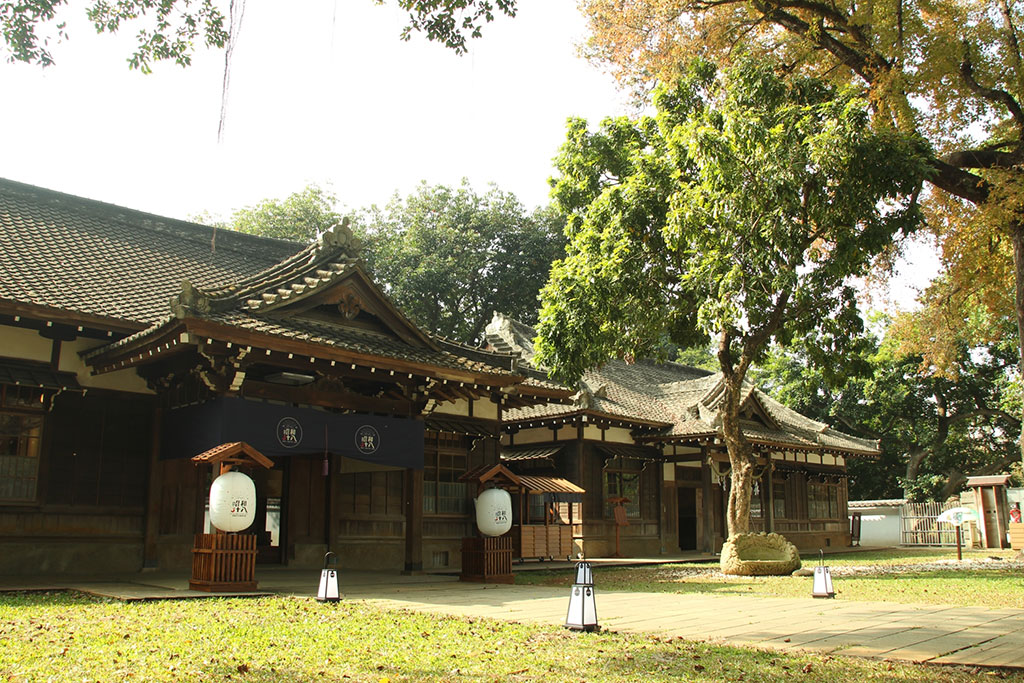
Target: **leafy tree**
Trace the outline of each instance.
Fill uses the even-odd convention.
[[[920,134],[930,141],[935,152],[929,181],[941,191],[928,198],[931,225],[942,237],[952,293],[987,288],[982,297],[988,304],[1006,306],[994,316],[1010,315],[1016,319],[1019,361],[1024,372],[1024,189],[1024,66],[1020,33],[1024,20],[1024,5],[1006,0],[962,1],[900,0],[884,3],[847,0],[584,0],[581,6],[591,21],[590,57],[612,68],[621,80],[642,94],[655,79],[671,80],[685,61],[696,54],[721,64],[728,63],[738,48],[781,58],[792,73],[814,73],[841,83],[857,83],[868,87],[876,125]],[[965,301],[954,296],[950,304],[959,305]]]
[[[676,355],[675,362],[680,364],[712,371],[718,371],[718,360],[710,347],[699,346],[695,346],[679,350]]]
[[[972,348],[961,344],[955,360],[959,372],[955,378],[936,373],[920,373],[921,355],[901,353],[896,329],[890,326],[882,342],[870,334],[861,335],[845,357],[847,371],[827,375],[813,357],[822,344],[815,333],[799,339],[788,349],[775,348],[759,366],[756,377],[790,408],[862,437],[880,439],[882,454],[879,459],[851,459],[848,464],[853,478],[850,495],[865,498],[892,498],[901,495],[914,499],[943,500],[961,489],[968,475],[993,474],[1005,470],[1019,459],[1014,436],[1020,431],[1019,406],[1006,403],[1004,397],[1013,390],[1016,345],[1013,340]]]
[[[267,199],[255,205],[236,210],[227,222],[212,220],[206,215],[195,217],[200,221],[255,235],[308,242],[340,221],[343,217],[333,209],[337,201],[334,195],[315,184],[310,184],[303,190],[293,193],[283,200]]]
[[[532,324],[536,317],[538,292],[546,279],[552,262],[561,255],[564,243],[560,218],[547,208],[529,214],[515,196],[493,186],[481,196],[464,181],[459,188],[423,184],[404,200],[396,195],[386,207],[372,207],[357,217],[355,228],[364,241],[364,257],[375,276],[398,306],[425,328],[466,343],[479,342],[495,310]]]
[[[116,33],[125,23],[139,26],[135,51],[129,59],[129,67],[149,72],[154,61],[171,60],[182,66],[189,66],[197,41],[208,47],[225,48],[230,38],[230,17],[226,17],[216,0],[92,0],[84,11],[99,33]],[[424,32],[429,40],[438,42],[460,54],[467,52],[467,39],[480,37],[483,25],[492,21],[497,11],[510,17],[516,14],[516,0],[396,0],[398,6],[407,11],[409,23],[402,31],[401,38],[407,41],[413,32]],[[48,66],[54,62],[48,47],[53,31],[58,40],[66,39],[65,23],[59,16],[68,4],[67,0],[0,0],[0,29],[11,61],[20,61]],[[378,4],[384,4],[384,0],[373,0]],[[230,14],[236,4],[232,0]]]
[[[818,328],[840,347],[861,324],[849,278],[863,273],[873,257],[897,236],[917,228],[920,213],[907,196],[916,191],[924,170],[921,146],[892,132],[871,130],[867,102],[813,78],[782,79],[772,64],[748,58],[720,73],[703,61],[695,64],[676,87],[655,92],[656,117],[606,119],[598,132],[590,133],[582,120],[571,120],[567,139],[556,162],[559,173],[553,191],[558,207],[567,214],[567,258],[556,263],[544,291],[537,342],[538,361],[564,380],[576,378],[586,369],[616,355],[627,359],[646,353],[667,327],[674,341],[684,348],[713,339],[724,382],[722,428],[731,463],[728,521],[730,534],[746,532],[755,458],[738,422],[746,373],[773,339],[781,343]]]

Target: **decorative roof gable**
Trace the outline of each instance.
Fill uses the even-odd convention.
[[[366,273],[359,259],[360,242],[351,232],[347,219],[327,231],[305,249],[261,272],[232,284],[216,288],[199,288],[184,280],[181,293],[171,299],[171,310],[177,318],[235,311],[266,318],[358,326],[356,319],[374,319],[376,330],[392,334],[411,346],[438,350],[436,343],[398,310]]]

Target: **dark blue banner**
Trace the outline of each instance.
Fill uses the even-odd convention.
[[[170,410],[164,413],[161,459],[189,458],[224,443],[244,441],[268,457],[299,455],[321,455],[326,452],[377,464],[422,470],[424,458],[424,422],[414,419],[352,414],[336,414],[309,408],[298,408],[236,398],[221,397],[203,404]]]

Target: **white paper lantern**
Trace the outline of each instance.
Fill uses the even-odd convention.
[[[256,497],[255,486],[251,478],[240,472],[230,471],[217,477],[210,488],[210,521],[217,529],[227,532],[237,532],[248,528],[253,522],[255,517]]]
[[[511,496],[508,492],[502,489],[493,488],[483,491],[476,500],[476,519],[478,528],[483,535],[490,536],[499,536],[509,531],[512,523]]]

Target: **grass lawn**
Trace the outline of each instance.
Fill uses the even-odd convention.
[[[891,550],[844,553],[826,556],[826,563],[832,570],[834,587],[839,599],[971,606],[1024,608],[1024,578],[1019,567],[998,567],[999,563],[991,563],[992,567],[965,570],[953,568],[934,569],[914,566],[956,559],[955,549],[895,549]],[[688,563],[618,568],[594,568],[595,584],[602,590],[621,590],[651,592],[739,594],[784,597],[808,597],[812,590],[812,577],[728,577],[717,573],[718,563]],[[565,570],[517,572],[516,583],[548,585],[568,585],[572,579],[571,573]],[[966,552],[963,558],[982,560],[989,557],[1008,559],[1016,554],[1012,551],[990,551]],[[871,565],[877,572],[843,576],[843,568],[869,570]],[[803,558],[807,568],[817,565],[817,558]],[[907,566],[896,573],[888,573],[894,565]]]
[[[556,628],[385,610],[358,603],[321,604],[312,600],[283,597],[165,601],[125,603],[96,599],[73,593],[0,594],[0,681],[373,681],[442,680],[535,681],[769,681],[796,679],[803,681],[976,681],[982,676],[1024,681],[1024,676],[992,671],[909,665],[813,655],[798,656],[643,636],[607,633],[579,634]]]

